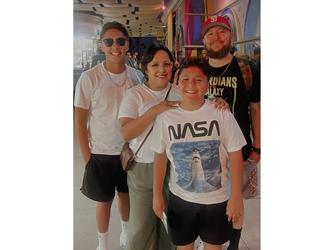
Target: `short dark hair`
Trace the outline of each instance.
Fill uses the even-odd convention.
[[[111,29],[115,29],[123,33],[126,38],[129,39],[129,35],[127,30],[126,30],[125,26],[118,22],[114,21],[110,22],[109,22],[103,25],[100,35],[100,37],[101,41],[103,37],[106,32]]]
[[[153,59],[156,53],[161,50],[166,52],[168,54],[169,58],[172,62],[174,62],[174,58],[172,54],[169,49],[165,46],[159,43],[155,42],[148,47],[144,53],[141,62],[141,66],[143,71],[145,72],[147,69],[147,64],[151,62]]]
[[[202,58],[196,57],[193,57],[185,59],[184,60],[180,66],[178,72],[178,77],[176,82],[178,83],[179,79],[179,77],[184,69],[186,69],[190,67],[196,67],[200,68],[206,77],[208,78],[210,74],[208,69],[207,64]]]

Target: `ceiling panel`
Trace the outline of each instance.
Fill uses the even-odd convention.
[[[163,0],[88,0],[73,0],[74,8],[74,13],[79,13],[99,17],[102,25],[107,22],[112,21],[117,21],[125,25],[125,27],[129,30],[130,36],[136,37],[145,36],[155,36],[163,34],[165,33],[160,30],[164,31],[164,26],[160,19],[163,11]]]

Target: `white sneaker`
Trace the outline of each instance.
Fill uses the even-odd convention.
[[[122,248],[126,248],[126,246],[127,236],[126,231],[122,231],[120,235],[120,247]]]
[[[108,237],[108,232],[102,233],[99,232],[97,233],[98,245],[96,250],[109,250]]]
[[[204,247],[203,242],[199,236],[195,241],[194,246],[194,250],[204,250]]]

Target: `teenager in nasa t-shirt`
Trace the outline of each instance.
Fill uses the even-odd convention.
[[[187,111],[181,108],[170,110],[159,115],[154,126],[152,144],[153,151],[160,153],[166,151],[167,156],[171,163],[171,172],[169,186],[172,193],[187,201],[204,204],[212,204],[227,201],[230,195],[230,183],[227,165],[227,152],[231,152],[239,150],[242,146],[246,144],[244,137],[231,112],[218,110],[207,100],[204,105],[199,109],[194,111]]]
[[[159,218],[163,218],[163,212],[167,213],[168,228],[173,242],[176,246],[188,249],[193,248],[194,241],[198,236],[202,239],[205,249],[216,249],[216,245],[221,245],[230,239],[232,228],[231,223],[239,220],[243,213],[243,204],[241,192],[242,174],[242,168],[243,162],[241,150],[246,143],[245,139],[235,119],[230,111],[219,111],[208,101],[203,98],[208,88],[207,70],[199,59],[189,59],[183,63],[179,70],[179,78],[178,82],[179,90],[182,100],[178,108],[165,111],[158,116],[155,123],[152,136],[151,149],[155,152],[154,159],[153,208],[155,213]],[[166,209],[162,189],[166,171],[167,159],[170,159],[171,167],[169,184],[170,192],[168,200],[169,204]]]

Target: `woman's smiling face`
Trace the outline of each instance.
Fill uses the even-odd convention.
[[[172,71],[173,63],[170,58],[168,54],[163,50],[158,50],[155,54],[152,61],[147,64],[146,72],[145,72],[148,78],[148,83],[150,88],[154,90],[161,90],[165,88],[170,80],[172,75]]]

